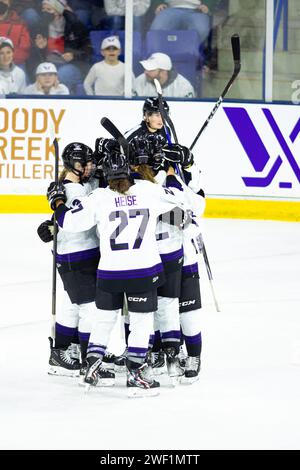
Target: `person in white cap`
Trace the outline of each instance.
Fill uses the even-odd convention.
[[[43,62],[37,67],[36,72],[36,82],[26,87],[24,93],[32,95],[68,95],[69,91],[67,87],[63,84],[59,83],[56,66],[50,62]]]
[[[150,96],[156,95],[156,89],[154,83],[155,78],[160,82],[164,96],[168,97],[185,98],[193,98],[195,95],[194,88],[188,80],[180,74],[178,74],[172,66],[172,62],[169,56],[163,53],[157,52],[151,55],[147,60],[140,61],[140,62],[144,69],[144,73],[138,76],[135,80],[133,88],[135,96]]]
[[[9,94],[23,93],[26,85],[26,79],[24,71],[19,67],[14,64],[14,46],[12,40],[6,37],[0,37],[0,94],[4,95]]]
[[[101,53],[105,59],[94,64],[89,71],[84,81],[84,88],[88,96],[89,95],[114,96],[124,96],[124,83],[125,67],[123,62],[119,61],[119,57],[121,52],[121,45],[118,36],[109,36],[104,39],[101,44]]]

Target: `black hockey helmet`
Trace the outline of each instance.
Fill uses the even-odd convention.
[[[82,182],[86,182],[92,175],[95,170],[94,155],[92,149],[88,146],[80,142],[74,142],[67,145],[64,149],[62,154],[62,158],[64,165],[64,167],[70,170],[75,174],[80,177]],[[88,174],[83,170],[87,165],[90,162],[90,166]]]
[[[143,107],[143,115],[145,115],[145,113],[149,113],[160,112],[159,107],[159,101],[157,97],[148,97],[145,101]],[[166,112],[169,113],[169,107],[166,101],[164,100],[162,100],[163,104],[163,107]]]
[[[117,151],[113,151],[108,155],[104,157],[102,164],[102,169],[104,177],[108,180],[123,179],[128,178],[130,173],[129,165],[126,156],[122,153]]]

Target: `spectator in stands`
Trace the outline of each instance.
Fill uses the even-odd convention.
[[[40,0],[13,0],[13,7],[18,14],[25,22],[30,32],[31,32],[31,28],[35,27],[39,24],[41,19],[40,14],[40,4],[41,4]]]
[[[57,74],[57,70],[54,64],[48,62],[44,62],[39,65],[36,70],[36,82],[26,87],[24,93],[31,95],[68,95],[69,91],[67,87],[63,84],[59,83]]]
[[[19,67],[14,64],[14,46],[12,41],[8,38],[4,37],[0,37],[0,94],[14,94],[23,93],[26,85],[26,80],[24,71]]]
[[[48,30],[41,25],[34,28],[31,31],[32,46],[31,47],[30,54],[26,62],[26,72],[29,83],[33,83],[36,78],[36,69],[40,63],[45,62],[51,62],[57,65],[57,61],[61,63],[64,62],[60,54],[53,52],[51,53],[48,48]],[[58,61],[54,60],[57,56],[57,60]]]
[[[153,80],[156,78],[160,83],[163,91],[163,95],[167,97],[172,97],[193,98],[195,95],[194,89],[190,82],[184,77],[176,72],[176,71],[172,66],[172,62],[169,56],[163,53],[153,53],[147,60],[140,61],[140,62],[144,69],[144,73],[140,75],[135,79],[133,88],[136,96],[156,96],[156,89]]]
[[[12,4],[12,0],[0,0],[0,36],[10,38],[14,46],[14,61],[16,64],[20,64],[24,63],[28,56],[31,44],[29,32],[25,23],[24,22],[13,8]]]
[[[123,30],[125,25],[125,0],[104,0],[104,8],[106,15],[100,23],[100,29],[109,30]],[[144,16],[148,10],[151,4],[151,0],[133,0],[133,30],[143,32],[143,22]]]
[[[209,16],[220,2],[220,0],[207,0],[203,3],[199,0],[165,0],[165,2],[159,4],[155,11],[156,16],[154,19],[150,28],[152,30],[196,30],[198,33],[200,43],[203,43],[208,37],[210,30],[210,18]]]
[[[92,66],[84,81],[84,88],[87,94],[87,95],[118,96],[124,96],[124,63],[118,60],[121,52],[121,45],[118,36],[111,36],[104,39],[101,44],[101,54],[105,57],[103,61],[97,63]]]
[[[98,25],[105,14],[104,11],[104,4],[103,0],[69,0],[69,4],[77,16],[80,21],[86,26],[88,30],[91,30]]]
[[[91,61],[92,49],[87,28],[80,22],[65,0],[43,0],[42,7],[44,18],[48,19],[52,18],[48,25],[49,38],[48,39],[48,50],[61,56],[62,63],[59,67],[58,72],[59,80],[63,83],[67,85],[71,93],[76,93],[76,87],[89,70]]]

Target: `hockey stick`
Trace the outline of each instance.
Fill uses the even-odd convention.
[[[176,144],[178,143],[178,139],[173,122],[169,115],[165,110],[163,105],[163,101],[161,85],[157,79],[154,79],[154,82],[158,97],[160,113],[163,121],[165,130],[168,136],[166,128],[166,123],[168,124],[172,132]],[[210,284],[215,306],[217,312],[220,312],[220,310],[215,293],[213,285],[213,279],[211,270],[205,246],[201,233],[196,239],[200,252],[202,253],[205,264],[208,277]],[[179,165],[176,165],[178,173],[182,180],[185,182],[185,180],[183,172]],[[169,144],[170,142],[169,138],[168,140]]]
[[[129,154],[129,145],[126,139],[122,133],[119,130],[107,117],[103,117],[100,122],[103,127],[116,139],[122,148],[124,153],[127,157],[128,160]]]
[[[52,278],[52,317],[51,336],[55,345],[55,334],[56,312],[56,293],[57,275],[56,266],[57,244],[57,225],[56,220],[55,213],[54,211],[53,220],[53,255]],[[55,154],[55,183],[58,184],[58,178],[59,156],[59,150],[57,138],[55,136],[53,143]]]
[[[205,129],[223,101],[225,97],[232,85],[239,73],[241,68],[240,57],[240,39],[238,35],[234,34],[231,38],[232,51],[233,55],[234,65],[234,70],[232,75],[211,112],[199,131],[191,145],[189,150],[192,150],[199,138],[202,133]]]

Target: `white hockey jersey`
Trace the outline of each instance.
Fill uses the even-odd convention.
[[[79,232],[90,229],[96,225],[100,236],[100,250],[101,254],[97,274],[99,287],[106,291],[119,292],[125,291],[140,292],[156,288],[164,282],[163,273],[163,268],[156,242],[155,233],[158,214],[164,213],[177,206],[183,207],[183,196],[175,196],[173,192],[167,188],[163,188],[150,182],[142,180],[132,185],[126,196],[106,188],[99,188],[95,190],[87,197],[82,199],[76,208],[69,210],[63,205],[59,206],[55,213],[60,227],[67,232]]]
[[[183,259],[183,240],[182,229],[176,224],[169,223],[165,221],[166,215],[170,223],[172,218],[178,217],[178,215],[172,211],[163,216],[158,222],[156,230],[156,238],[161,259],[164,264],[165,270],[169,272],[177,270],[181,267]],[[166,172],[161,171],[155,178],[158,183],[162,185],[166,185]],[[172,187],[171,190],[176,194],[178,194],[178,189]],[[162,178],[162,173],[164,173],[164,178]],[[183,195],[180,196],[182,199]]]
[[[99,239],[96,233],[96,227],[76,233],[68,233],[62,230],[58,230],[57,239],[57,253],[56,260],[58,264],[67,263],[73,263],[89,259],[95,256],[99,255]],[[76,211],[77,206],[81,198],[87,196],[91,191],[91,187],[89,183],[84,184],[76,183],[66,180],[64,183],[67,199],[66,206]]]
[[[202,218],[205,208],[205,198],[200,195],[195,193],[191,188],[181,181],[178,175],[177,178],[182,184],[185,198],[185,205],[188,209],[190,219],[190,223],[185,224],[183,232],[183,241],[184,261],[182,270],[184,274],[189,274],[198,273],[199,248],[196,239],[202,231],[201,227],[202,223]]]

